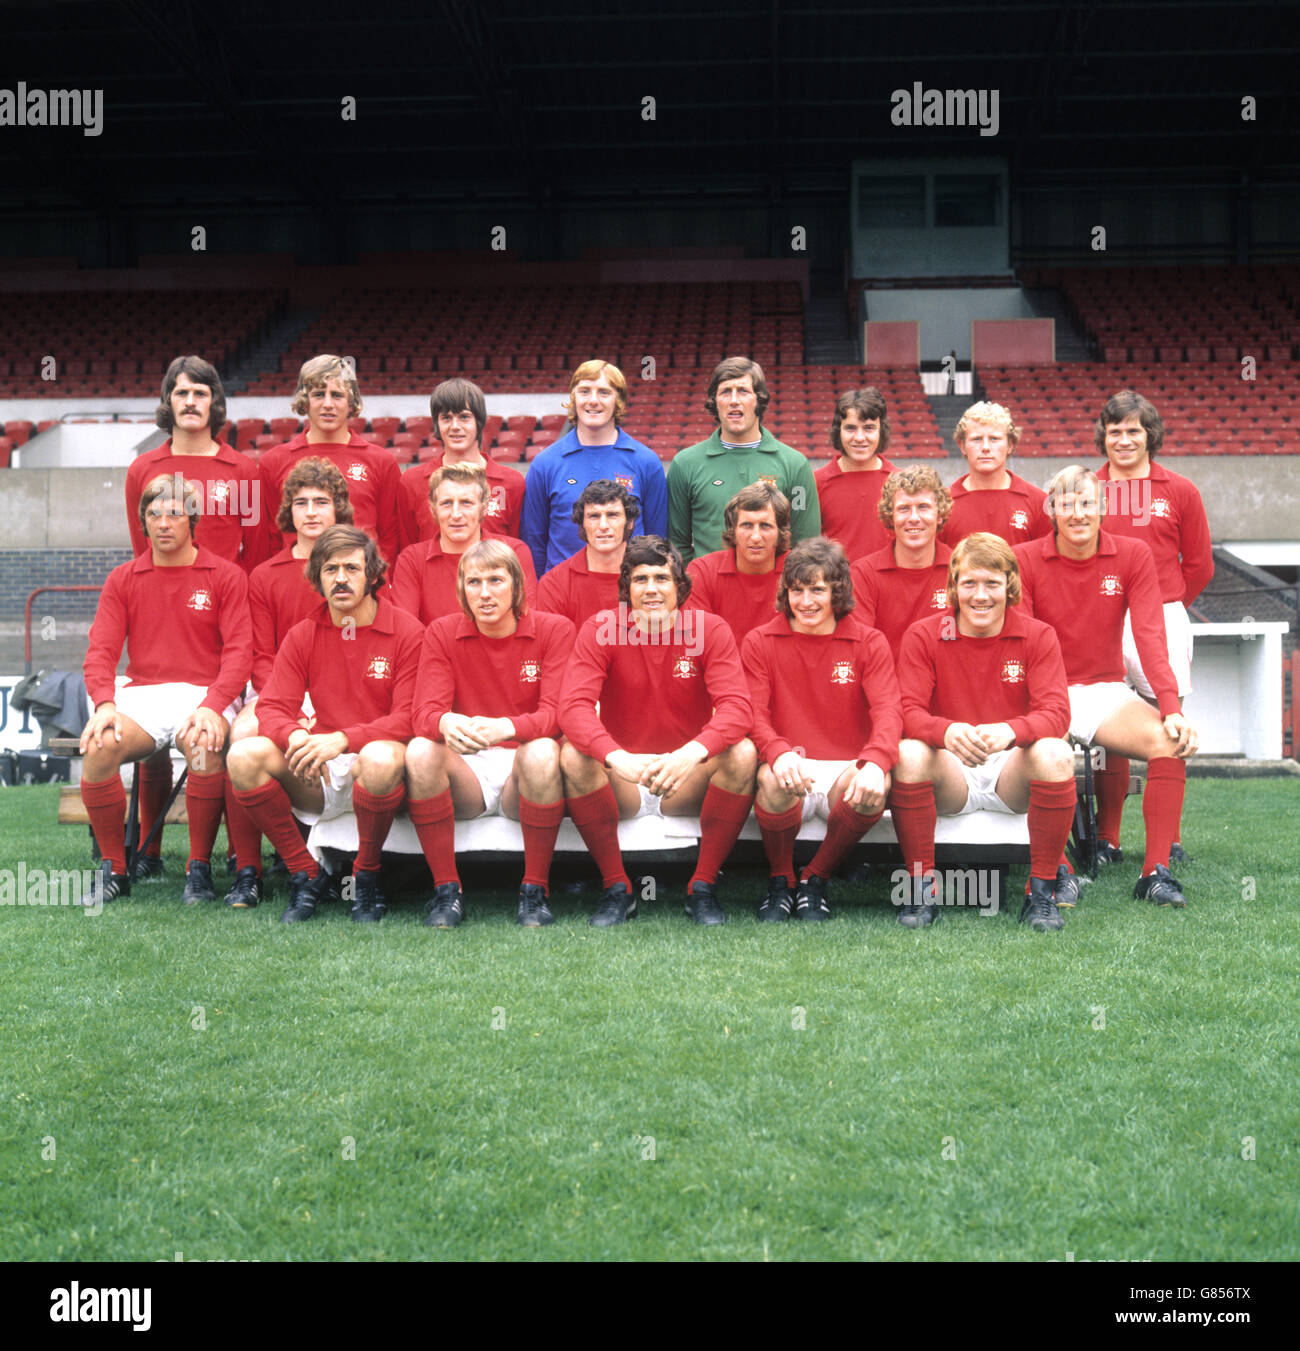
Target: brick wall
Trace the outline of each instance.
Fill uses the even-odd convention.
[[[132,556],[128,549],[89,548],[30,550],[0,549],[0,672],[17,673],[24,669],[23,619],[26,599],[35,588],[46,585],[101,585],[112,569]],[[32,610],[32,658],[34,668],[49,667],[80,669],[86,651],[86,634],[98,600],[96,593],[46,594],[37,597]]]

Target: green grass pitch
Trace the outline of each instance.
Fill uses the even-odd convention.
[[[919,935],[896,924],[885,878],[832,888],[832,924],[761,926],[752,917],[762,875],[738,869],[719,887],[729,924],[704,932],[684,920],[680,885],[664,889],[627,928],[595,932],[584,923],[595,896],[557,895],[552,929],[522,932],[513,922],[515,885],[469,894],[470,918],[459,932],[428,931],[411,902],[374,928],[354,926],[336,906],[308,926],[281,926],[282,889],[253,913],[180,906],[184,829],[168,828],[168,880],[144,885],[96,919],[67,908],[0,907],[1,1253],[11,1259],[502,1259],[1140,1259],[1295,1259],[1300,1256],[1300,1149],[1295,1132],[1297,919],[1300,889],[1294,780],[1188,783],[1184,913],[1131,900],[1143,829],[1139,803],[1125,813],[1125,862],[1088,888],[1062,934],[1038,935],[1017,925],[1018,901],[994,919],[959,910]],[[86,829],[55,824],[56,788],[0,792],[0,868],[86,866]]]

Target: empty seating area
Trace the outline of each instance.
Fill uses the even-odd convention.
[[[155,397],[169,362],[179,353],[198,352],[224,371],[238,354],[285,305],[285,294],[243,290],[186,292],[117,291],[5,293],[3,325],[0,329],[0,398]]]
[[[526,392],[564,387],[575,366],[597,354],[621,367],[630,380],[640,378],[646,356],[654,359],[657,379],[670,370],[710,368],[724,356],[744,352],[766,366],[801,363],[804,357],[803,298],[794,282],[727,282],[676,284],[603,284],[483,290],[449,288],[416,292],[369,289],[340,293],[280,358],[276,368],[259,373],[243,392],[250,395],[279,394],[292,382],[303,361],[323,351],[355,356],[364,393],[412,393],[460,373],[490,392]]]
[[[1225,365],[1251,355],[1258,363],[1293,360],[1300,344],[1300,267],[1289,265],[1246,266],[1106,267],[1023,269],[1018,278],[1025,287],[1057,287],[1096,346],[1095,351],[1108,363],[1170,364],[1178,362]]]
[[[1295,397],[1295,363],[1261,361],[1253,381],[1240,379],[1240,366],[1211,363],[1063,363],[1049,366],[983,367],[978,372],[989,399],[1006,405],[1022,432],[1018,454],[1095,458],[1093,426],[1105,401],[1121,388],[1131,387],[1152,400],[1160,411],[1166,430],[1163,454],[1271,454],[1300,453],[1300,408]]]

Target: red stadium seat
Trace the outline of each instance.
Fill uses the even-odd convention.
[[[23,420],[11,420],[5,424],[4,429],[5,436],[14,448],[21,447],[30,439],[34,429],[32,421]]]
[[[269,423],[269,432],[281,443],[289,440],[296,436],[300,429],[299,418],[287,416],[271,419]]]
[[[424,441],[428,439],[432,430],[432,418],[428,416],[418,416],[416,417],[408,417],[405,421],[405,431],[416,436],[419,440]]]
[[[373,443],[383,446],[387,445],[400,428],[401,419],[394,417],[378,417],[371,420],[369,438]]]
[[[265,420],[258,418],[242,418],[236,423],[237,435],[236,449],[246,450],[255,444],[256,438],[262,435],[265,427]]]

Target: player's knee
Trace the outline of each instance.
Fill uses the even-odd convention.
[[[237,789],[249,789],[255,786],[257,778],[267,770],[268,753],[276,748],[268,738],[257,736],[244,739],[231,747],[226,759],[227,774]]]
[[[932,758],[931,748],[919,741],[905,738],[900,744],[898,761],[895,773],[896,780],[918,782],[923,781],[929,777]]]
[[[752,784],[758,767],[758,759],[756,750],[750,738],[745,738],[725,750],[719,758],[719,767],[732,782]]]
[[[1031,770],[1036,778],[1049,781],[1064,781],[1072,777],[1074,772],[1074,753],[1069,744],[1061,738],[1049,737],[1036,741],[1030,749]]]
[[[597,764],[594,759],[580,752],[570,743],[566,742],[560,749],[560,771],[566,783],[574,783],[587,782],[596,777]]]
[[[560,746],[553,738],[539,738],[520,745],[516,755],[516,764],[521,776],[525,776],[531,780],[546,780],[558,777],[560,770]]]
[[[401,779],[404,769],[405,749],[402,744],[388,741],[377,741],[365,744],[358,755],[356,763],[357,768],[355,776],[377,786],[387,785],[390,790]]]

